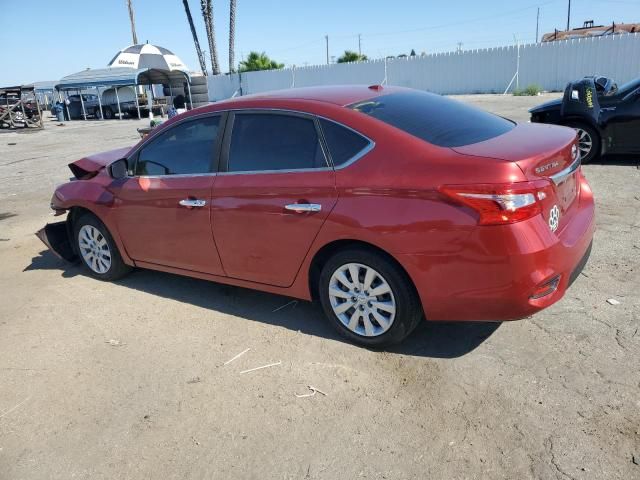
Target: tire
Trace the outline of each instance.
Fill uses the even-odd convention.
[[[193,109],[201,107],[208,105],[209,105],[209,102],[202,102],[198,103],[194,103],[193,105]]]
[[[172,96],[174,97],[180,95],[185,95],[185,89],[181,87],[174,87],[170,89],[169,87],[164,87],[163,90],[163,95],[166,96]]]
[[[94,115],[95,119],[100,120],[102,120],[102,113],[99,107],[96,107],[94,111]]]
[[[86,272],[94,278],[105,281],[112,281],[122,278],[133,269],[124,263],[113,239],[105,225],[91,213],[83,213],[73,224],[73,240],[76,251]]]
[[[579,148],[581,156],[581,163],[586,164],[590,163],[600,156],[601,146],[601,139],[597,130],[591,126],[587,124],[579,122],[569,122],[565,125],[575,129],[578,135]],[[586,150],[589,141],[590,139],[590,148]]]
[[[207,83],[207,77],[203,76],[192,76],[191,79],[191,85],[192,87],[198,85],[206,85]]]
[[[193,94],[192,92],[191,99],[194,104],[199,103],[208,102],[208,94],[205,93],[201,94]]]
[[[112,109],[110,107],[106,106],[107,107],[103,107],[104,119],[108,119],[106,120],[112,119],[114,118],[114,114]]]
[[[352,342],[369,348],[381,348],[401,342],[414,330],[423,317],[423,312],[418,296],[410,279],[397,263],[390,258],[372,249],[358,248],[348,248],[333,255],[323,266],[320,275],[317,294],[325,314],[340,334]],[[358,286],[353,286],[351,271],[358,274]],[[369,271],[373,280],[365,291]],[[337,295],[331,295],[329,291],[335,292],[341,292]],[[380,292],[376,295],[370,294],[375,290]],[[375,305],[385,306],[379,309]],[[344,310],[348,303],[350,308]],[[390,313],[393,306],[394,312]]]
[[[201,85],[191,85],[191,88],[190,88],[192,95],[201,94],[207,94],[208,96],[208,86],[205,84]]]

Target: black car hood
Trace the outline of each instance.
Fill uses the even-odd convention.
[[[560,109],[562,103],[562,99],[560,98],[549,101],[537,106],[530,109],[529,110],[530,113],[538,113],[551,110],[556,110]]]

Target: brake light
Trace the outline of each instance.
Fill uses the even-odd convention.
[[[475,210],[479,215],[478,225],[495,225],[515,223],[532,218],[542,212],[541,202],[546,196],[545,190],[551,185],[545,179],[533,182],[517,182],[505,184],[450,185],[443,185],[439,191],[456,201]]]

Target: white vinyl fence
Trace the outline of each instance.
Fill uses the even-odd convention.
[[[236,96],[295,87],[348,84],[385,84],[403,86],[444,94],[503,93],[516,73],[519,52],[519,88],[534,84],[550,91],[563,90],[567,82],[578,79],[586,75],[605,75],[613,78],[620,84],[640,76],[640,34],[633,34],[586,38],[526,45],[502,47],[404,58],[342,64],[321,65],[209,77],[209,100],[214,101]]]

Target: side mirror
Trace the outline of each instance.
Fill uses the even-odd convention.
[[[121,179],[127,177],[128,173],[128,164],[127,159],[123,158],[116,161],[112,163],[108,166],[108,171],[111,178],[116,179]]]

